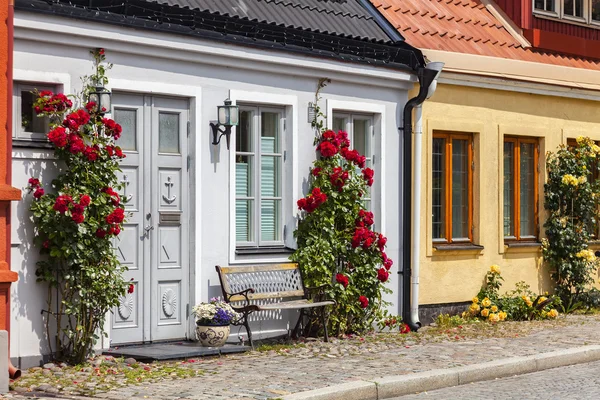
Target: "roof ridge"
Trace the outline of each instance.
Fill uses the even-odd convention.
[[[349,11],[344,11],[330,10],[316,6],[312,6],[307,4],[295,3],[289,0],[257,0],[258,2],[262,1],[266,3],[272,3],[277,5],[281,4],[285,6],[289,6],[293,8],[306,10],[311,11],[316,11],[331,15],[367,20],[374,20],[373,15],[359,15],[353,14]]]

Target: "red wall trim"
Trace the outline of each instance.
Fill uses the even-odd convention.
[[[581,38],[559,33],[545,31],[538,29],[529,29],[524,31],[524,35],[533,47],[550,51],[574,55],[591,58],[600,59],[600,41]]]

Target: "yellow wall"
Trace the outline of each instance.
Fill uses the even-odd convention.
[[[540,164],[539,195],[540,225],[542,232],[545,215],[543,204],[543,184],[545,180],[545,153],[556,149],[569,138],[585,135],[600,141],[600,102],[506,91],[440,84],[434,96],[423,104],[423,156],[421,236],[420,304],[432,304],[467,301],[477,293],[483,283],[485,274],[493,263],[499,265],[505,280],[503,290],[512,290],[516,282],[525,280],[536,293],[552,289],[548,269],[543,264],[539,247],[522,249],[506,248],[504,244],[502,225],[503,188],[502,175],[503,135],[536,137],[540,139]],[[431,170],[432,134],[436,130],[441,130],[474,133],[473,213],[474,243],[485,247],[482,251],[435,251],[432,246]]]

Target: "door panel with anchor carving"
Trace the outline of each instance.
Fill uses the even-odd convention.
[[[120,344],[185,338],[187,334],[187,322],[186,307],[189,291],[188,244],[185,240],[188,236],[188,198],[184,188],[188,187],[187,150],[188,100],[182,99],[116,93],[113,97],[113,118],[123,126],[123,135],[119,142],[127,156],[122,162],[120,180],[123,184],[122,197],[127,199],[126,211],[131,213],[124,230],[115,243],[117,254],[121,262],[129,268],[125,275],[127,280],[133,283],[134,291],[123,296],[119,307],[114,310],[111,322],[111,344]]]

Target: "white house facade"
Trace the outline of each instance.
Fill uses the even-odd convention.
[[[28,121],[32,89],[74,93],[81,91],[81,76],[92,73],[90,49],[103,48],[113,67],[108,73],[113,105],[111,115],[124,128],[120,144],[126,154],[120,175],[130,215],[115,247],[121,262],[129,268],[126,278],[135,284],[134,292],[123,297],[121,305],[107,319],[108,338],[101,339],[100,347],[194,338],[194,321],[189,312],[194,304],[222,294],[214,265],[285,263],[295,247],[294,232],[298,216],[296,201],[307,193],[309,170],[316,156],[313,144],[315,133],[309,120],[309,103],[314,101],[319,78],[332,80],[323,90],[319,105],[326,115],[326,126],[349,131],[354,147],[365,153],[375,171],[375,183],[368,205],[376,213],[376,228],[388,237],[387,254],[396,261],[401,259],[401,138],[402,112],[417,79],[413,66],[350,55],[313,51],[295,52],[273,44],[260,47],[220,40],[216,37],[186,34],[172,26],[151,30],[153,22],[144,22],[144,26],[113,21],[100,10],[74,10],[82,13],[67,17],[67,5],[17,0],[15,17],[14,88],[15,122],[13,142],[12,182],[15,187],[24,188],[30,176],[39,176],[48,191],[57,167],[50,148],[44,143],[44,123]],[[46,307],[47,289],[36,282],[35,273],[39,250],[32,245],[34,231],[29,210],[31,198],[25,192],[23,200],[12,207],[12,267],[20,279],[12,286],[10,355],[21,368],[37,365],[48,352],[42,312]],[[213,146],[210,122],[217,120],[217,109],[227,98],[240,107],[240,123],[232,132],[229,150],[224,140]],[[288,311],[255,316],[252,326],[257,338],[286,333],[296,321]],[[396,262],[391,273],[391,313],[399,313],[402,288]],[[351,40],[392,49],[392,38],[387,43],[377,37]],[[234,327],[232,337],[236,339],[239,331]],[[344,1],[326,6],[341,7]],[[44,3],[47,9],[30,6]],[[372,18],[373,29],[381,30]]]

